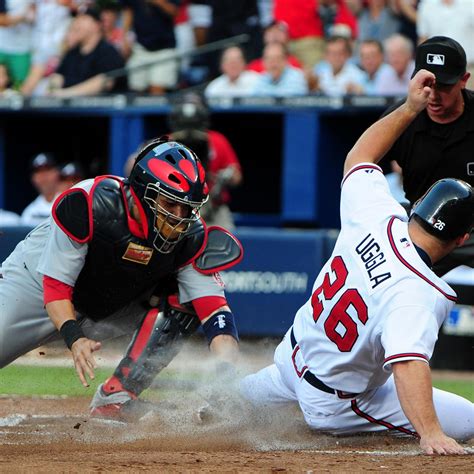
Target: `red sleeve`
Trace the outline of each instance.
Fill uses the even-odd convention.
[[[264,71],[263,61],[262,58],[260,58],[252,61],[248,64],[246,69],[249,70],[254,71],[258,73],[263,73]]]
[[[44,275],[43,277],[44,303],[45,305],[51,302],[58,300],[68,300],[72,301],[73,287],[51,277]]]
[[[288,61],[291,66],[295,68],[302,69],[303,69],[303,67],[299,60],[295,57],[295,56],[291,55],[288,57]]]
[[[198,298],[192,301],[193,306],[198,316],[201,321],[205,319],[216,310],[223,306],[227,306],[227,302],[224,297],[216,296],[206,296],[204,297]]]
[[[209,130],[208,133],[209,139],[211,146],[211,151],[214,155],[213,159],[210,160],[209,165],[209,172],[216,173],[220,170],[224,169],[230,165],[234,165],[240,170],[241,168],[240,163],[232,146],[224,135],[216,131]]]

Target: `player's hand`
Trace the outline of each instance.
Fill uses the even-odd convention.
[[[409,84],[408,96],[406,102],[406,106],[412,111],[418,114],[427,107],[430,94],[435,82],[435,75],[431,72],[421,69],[423,70],[418,71]]]
[[[432,455],[436,454],[440,455],[459,454],[467,454],[463,447],[458,444],[455,440],[447,436],[443,432],[438,434],[421,437],[420,441],[420,445],[423,450],[425,454]]]
[[[71,350],[76,372],[77,372],[79,378],[84,387],[89,387],[89,384],[86,378],[86,374],[90,379],[94,379],[94,370],[97,366],[96,362],[93,355],[93,352],[98,351],[101,347],[101,343],[88,338],[82,337],[73,343]]]

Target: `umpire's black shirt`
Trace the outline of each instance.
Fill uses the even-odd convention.
[[[445,124],[439,124],[432,121],[427,114],[426,110],[419,114],[386,155],[385,159],[396,160],[403,170],[403,181],[406,197],[412,204],[427,191],[432,184],[442,178],[455,178],[464,180],[474,186],[474,91],[462,90],[465,106],[463,114],[453,122]],[[397,106],[390,108],[385,114],[389,113],[401,104],[397,104]]]

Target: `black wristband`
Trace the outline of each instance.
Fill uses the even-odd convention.
[[[68,348],[71,349],[72,345],[80,338],[85,337],[84,333],[76,320],[67,320],[61,327],[59,331],[65,342]]]

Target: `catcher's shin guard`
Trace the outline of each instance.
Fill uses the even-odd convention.
[[[172,295],[165,300],[161,309],[155,308],[150,309],[143,319],[142,323],[135,333],[124,357],[119,364],[112,377],[105,382],[102,389],[106,395],[118,392],[126,391],[134,398],[150,386],[153,380],[160,371],[167,366],[180,350],[185,337],[190,335],[196,331],[200,324],[198,317],[192,310],[179,305],[176,295]]]

